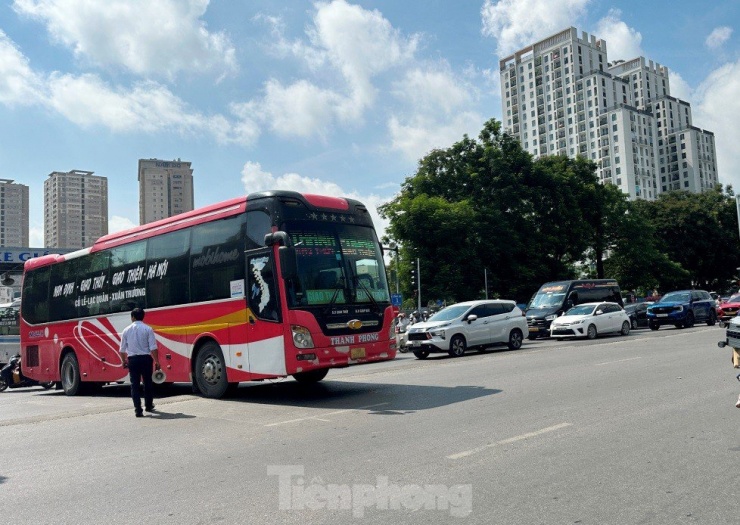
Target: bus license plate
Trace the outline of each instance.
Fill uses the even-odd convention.
[[[352,348],[350,352],[350,357],[353,359],[358,359],[365,358],[366,356],[365,348]]]

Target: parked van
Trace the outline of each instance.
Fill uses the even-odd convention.
[[[550,282],[542,285],[538,292],[533,295],[525,311],[528,327],[528,339],[548,336],[551,322],[566,311],[576,305],[592,302],[614,302],[623,306],[620,288],[616,280],[612,279],[594,279]]]

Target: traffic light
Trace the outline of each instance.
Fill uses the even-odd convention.
[[[412,288],[416,286],[416,271],[415,269],[411,269],[411,282]]]

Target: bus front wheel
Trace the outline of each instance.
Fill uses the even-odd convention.
[[[61,365],[61,377],[62,389],[67,396],[74,396],[81,393],[81,377],[79,364],[75,354],[70,352],[64,356]]]
[[[196,361],[195,376],[195,380],[199,391],[204,397],[213,398],[219,398],[224,395],[228,387],[225,362],[222,351],[219,345],[214,342],[209,342],[204,345],[198,353]]]
[[[328,373],[329,369],[316,369],[311,371],[299,372],[293,374],[293,378],[297,381],[301,383],[315,383],[320,381],[325,378]]]

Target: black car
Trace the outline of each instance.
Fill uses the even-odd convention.
[[[648,304],[644,303],[632,303],[624,306],[625,312],[629,315],[631,323],[631,328],[635,329],[639,327],[648,327],[647,312]]]

